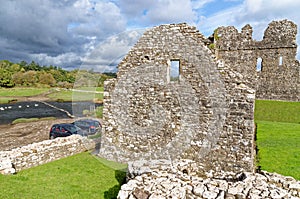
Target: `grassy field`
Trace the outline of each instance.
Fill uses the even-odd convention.
[[[38,95],[46,92],[49,91],[49,88],[26,88],[18,87],[16,88],[8,88],[10,89],[4,88],[0,88],[0,97],[4,97],[8,96],[13,97],[26,97]]]
[[[102,198],[108,199],[115,198],[120,188],[120,184],[124,183],[126,165],[122,165],[106,161],[95,157],[88,153],[83,153],[56,161],[30,169],[24,170],[15,175],[9,176],[0,175],[0,198],[47,198]]]
[[[28,88],[19,87],[15,88],[0,88],[0,104],[3,104],[8,103],[13,100],[17,100],[13,97],[28,97],[37,95],[48,92],[49,90],[49,88]]]
[[[82,92],[78,91],[66,90],[62,90],[62,91],[55,92],[48,95],[48,97],[52,99],[52,100],[59,101],[92,101],[96,99],[97,100],[102,100],[103,98],[103,93]]]
[[[13,97],[29,97],[39,95],[47,92],[51,93],[47,95],[51,100],[56,101],[91,101],[95,100],[98,101],[102,101],[103,97],[103,93],[93,93],[94,91],[99,92],[103,92],[103,87],[92,88],[90,87],[83,87],[79,88],[74,91],[61,89],[57,90],[52,88],[45,88],[21,87],[18,87],[14,88],[0,88],[0,104],[7,103],[11,102],[10,101],[16,99]]]
[[[258,163],[262,170],[279,173],[283,175],[290,176],[300,180],[300,102],[291,102],[271,101],[257,100],[256,103],[255,116],[255,120],[257,124],[257,135],[258,157],[259,163]]]
[[[277,122],[300,123],[300,102],[288,102],[278,101],[260,100],[256,100],[255,107],[255,120],[260,121],[270,121]]]
[[[14,100],[14,98],[8,97],[1,97],[0,95],[0,104],[6,104],[13,100]]]

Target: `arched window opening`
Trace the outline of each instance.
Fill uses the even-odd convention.
[[[257,57],[256,70],[257,72],[261,72],[262,70],[262,59],[260,56],[258,59]]]
[[[178,60],[170,60],[171,64],[170,62],[170,81],[179,81],[180,71],[180,61]]]
[[[279,58],[279,66],[282,66],[283,64],[283,57],[281,55]]]

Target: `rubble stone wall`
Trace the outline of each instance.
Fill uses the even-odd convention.
[[[47,163],[56,160],[73,155],[79,153],[95,148],[95,144],[93,141],[81,136],[77,135],[72,135],[72,136],[60,138],[57,138],[53,140],[48,140],[13,149],[9,151],[0,151],[0,173],[5,174],[10,174],[29,168]]]
[[[138,160],[173,159],[184,158],[196,160],[204,163],[203,171],[212,171],[216,176],[222,176],[224,172],[236,172],[247,171],[252,172],[254,168],[254,123],[253,119],[255,91],[247,86],[249,83],[240,74],[217,62],[215,57],[207,46],[207,40],[193,27],[183,24],[160,25],[145,32],[138,42],[121,62],[118,67],[118,78],[105,82],[104,103],[103,115],[104,125],[100,155],[112,160],[123,162]],[[180,61],[179,78],[172,81],[170,74],[171,63],[173,60]]]
[[[300,101],[300,65],[297,59],[296,61],[297,46],[296,42],[297,26],[293,22],[286,20],[281,21],[275,21],[271,22],[265,31],[264,36],[262,41],[256,41],[252,39],[252,28],[250,25],[246,25],[239,34],[236,28],[232,26],[226,27],[221,27],[216,30],[214,34],[214,50],[218,59],[224,61],[224,64],[240,73],[252,83],[251,87],[256,90],[256,98],[261,99],[286,100],[291,101]],[[261,67],[257,71],[258,60],[261,60]]]
[[[241,199],[252,198],[269,198],[300,199],[300,182],[291,177],[284,176],[274,173],[270,173],[265,171],[261,171],[258,173],[248,173],[250,172],[237,173],[235,178],[213,178],[208,172],[206,176],[198,177],[197,172],[199,167],[199,163],[189,160],[172,161],[164,160],[160,160],[153,162],[133,162],[129,163],[128,177],[128,182],[122,186],[117,198],[119,199],[136,198],[147,198],[151,199],[162,198],[190,198],[233,199],[237,198]]]

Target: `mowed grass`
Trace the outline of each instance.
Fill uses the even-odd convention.
[[[256,100],[255,105],[255,120],[260,121],[266,121],[281,122],[296,123],[300,123],[300,102],[287,102],[281,101],[261,100]]]
[[[124,182],[126,173],[125,174],[126,165],[123,165],[110,162],[97,158],[86,152],[46,164],[22,171],[14,175],[7,175],[9,176],[0,175],[0,198],[57,198],[116,198],[120,185]]]
[[[103,87],[81,87],[75,90],[76,91],[68,90],[56,90],[52,88],[39,88],[27,87],[29,88],[23,87],[17,87],[13,88],[0,88],[0,102],[1,104],[6,103],[8,103],[15,98],[12,97],[29,97],[39,95],[44,93],[48,93],[51,89],[51,93],[47,95],[51,100],[58,101],[94,101],[92,100],[101,101],[103,100]]]
[[[262,170],[279,173],[283,175],[290,176],[300,180],[300,102],[294,102],[270,101],[262,100],[256,100],[255,116],[255,120],[257,124],[257,135],[258,157],[258,164]]]
[[[263,121],[258,121],[257,124],[258,126],[257,143],[259,151],[258,152],[259,164],[262,170],[266,170],[270,172],[275,172],[284,175],[288,176],[292,176],[300,181],[300,124],[286,123]]]
[[[0,104],[6,104],[13,100],[15,99],[13,98],[5,97],[1,97],[0,95]]]
[[[102,100],[103,98],[103,93],[82,92],[78,91],[66,90],[62,90],[62,91],[55,92],[48,95],[48,97],[52,99],[53,100],[70,101],[92,101],[96,99],[97,100]]]
[[[13,97],[26,97],[38,95],[46,92],[49,91],[49,88],[33,88],[31,87],[27,88],[18,87],[14,88],[0,88],[0,97],[4,97],[8,96]]]

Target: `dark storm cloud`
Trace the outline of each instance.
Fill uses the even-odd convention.
[[[19,61],[24,60],[29,61],[34,60],[41,64],[51,64],[65,66],[71,66],[74,64],[79,65],[80,61],[93,46],[96,43],[115,33],[125,30],[125,21],[120,15],[118,8],[115,4],[108,2],[102,2],[94,3],[86,0],[68,1],[62,0],[58,1],[46,0],[28,0],[24,1],[14,0],[1,0],[0,23],[0,42],[1,46],[0,53],[0,59],[8,59],[12,61]]]
[[[300,5],[298,1],[290,0],[283,1],[261,0],[226,0],[220,1],[212,0],[137,0],[15,0],[0,0],[0,60],[5,59],[15,62],[25,61],[29,62],[34,61],[42,65],[54,65],[66,68],[80,68],[81,64],[101,70],[115,70],[116,63],[127,53],[130,48],[138,39],[141,34],[133,34],[134,29],[150,27],[166,23],[175,23],[186,22],[196,27],[207,36],[213,33],[214,29],[220,26],[232,25],[239,28],[249,23],[254,27],[254,38],[258,39],[270,21],[287,18],[300,25],[300,16],[297,9]],[[231,6],[227,7],[229,1]],[[220,5],[218,10],[216,4]]]

